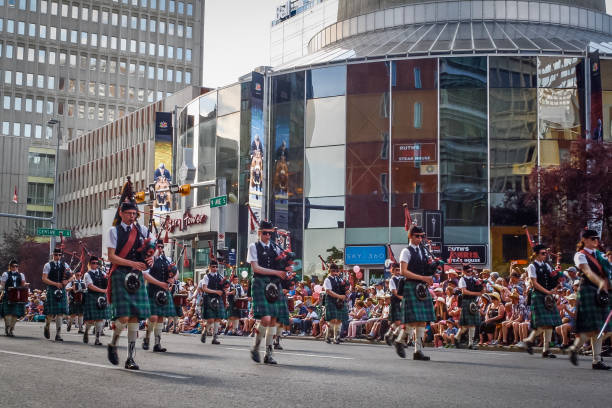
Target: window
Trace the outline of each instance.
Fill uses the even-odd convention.
[[[69,117],[73,117],[74,115],[74,102],[68,102],[67,107],[67,116]]]
[[[63,17],[68,17],[68,4],[62,4],[61,11],[62,18]]]
[[[70,30],[70,42],[74,44],[78,43],[77,42],[78,35],[78,31],[74,30]]]
[[[39,28],[39,37],[42,39],[46,39],[46,37],[47,27],[44,25],[40,25]]]
[[[80,59],[80,68],[83,69],[87,69],[88,65],[88,61],[87,54],[81,54]]]
[[[15,84],[19,86],[22,86],[23,84],[23,73],[21,72],[15,72]]]
[[[144,55],[145,53],[146,55],[146,43],[142,41],[140,41],[139,44],[139,53]]]
[[[60,56],[59,61],[60,65],[65,65],[66,63],[66,52],[64,51],[60,51]]]
[[[60,32],[60,40],[64,42],[68,41],[67,40],[67,29],[61,29]]]
[[[18,6],[20,10],[26,10],[26,0],[19,0],[19,6]],[[15,0],[12,1],[14,7]],[[11,4],[11,2],[9,2],[9,7]]]
[[[28,48],[28,61],[33,62],[35,61],[35,49],[33,48]]]
[[[184,14],[184,3],[179,1],[178,4],[178,13],[180,14]]]
[[[24,125],[24,137],[30,138],[31,136],[32,125],[27,123],[25,124]]]
[[[30,0],[29,5],[29,11],[34,12],[36,12],[37,8],[37,0]]]
[[[192,16],[193,14],[193,4],[189,3],[187,5],[187,14],[188,16]]]
[[[16,59],[19,60],[23,60],[24,58],[24,47],[22,46],[18,46],[17,48],[17,52]]]
[[[130,63],[129,66],[129,74],[135,74],[136,72],[136,67],[135,63]]]
[[[186,60],[187,62],[191,62],[192,58],[192,50],[190,49],[186,49],[186,56],[185,54]]]
[[[107,59],[105,58],[100,58],[100,72],[106,72],[107,68]]]
[[[81,80],[79,82],[79,93],[84,94],[86,91],[86,85],[85,81]]]
[[[33,99],[31,96],[27,96],[25,100],[25,111],[29,113],[31,113],[33,108]]]
[[[21,111],[22,107],[22,100],[21,96],[15,96],[14,101],[14,109],[17,111]]]
[[[150,3],[150,8],[152,9],[156,9],[157,7],[156,0],[150,0],[149,5]]]
[[[173,80],[173,70],[169,68],[167,71],[167,81],[172,82]]]
[[[33,87],[34,85],[34,74],[29,73],[27,74],[26,75],[26,85],[29,87]]]
[[[56,52],[54,51],[49,51],[49,58],[48,63],[51,65],[55,65],[56,63]]]
[[[13,136],[19,137],[21,134],[21,127],[20,123],[14,123],[13,126]]]
[[[127,72],[126,66],[126,62],[127,61],[124,60],[120,61],[119,69],[119,73],[122,74],[126,74]]]
[[[168,23],[168,35],[174,35],[174,25],[175,27],[174,23]]]
[[[182,72],[181,70],[177,70],[176,73],[176,77],[175,82],[180,83],[182,82]]]
[[[20,35],[25,35],[25,23],[20,21],[18,22],[18,26],[17,33]]]
[[[98,22],[98,16],[99,12],[98,9],[92,9],[92,13],[91,20],[93,22]]]
[[[5,120],[2,124],[2,134],[7,135],[9,135],[10,129],[10,123],[6,121]]]
[[[121,27],[126,28],[127,28],[128,22],[128,16],[123,14],[121,16]]]
[[[12,82],[12,72],[10,71],[5,71],[4,82],[6,84],[11,84]]]
[[[164,68],[162,67],[158,67],[157,70],[157,80],[163,80],[164,78]]]
[[[155,70],[153,66],[148,66],[148,79],[155,79]]]
[[[165,25],[166,25],[164,21],[160,21],[158,25],[159,33],[161,34],[165,34]]]
[[[44,89],[44,75],[39,75],[41,74],[37,75],[37,87],[42,89],[43,87]]]
[[[158,56],[163,57],[164,57],[164,46],[163,44],[159,44],[158,47]]]
[[[174,47],[172,46],[167,46],[167,57],[171,59],[172,58],[174,58]]]
[[[187,71],[185,73],[185,83],[190,84],[191,84],[191,72]]]
[[[108,11],[104,10],[102,12],[102,24],[108,24]]]
[[[118,26],[119,23],[118,14],[119,13],[113,12],[111,16],[111,21],[113,26]]]
[[[177,47],[177,51],[176,56],[177,60],[182,60],[183,58],[183,48],[181,47]]]
[[[135,88],[133,87],[129,87],[128,90],[128,98],[131,100],[133,100],[135,96]]]
[[[78,5],[73,4],[71,12],[71,16],[73,19],[77,19],[79,18],[79,14]]]
[[[44,64],[46,60],[46,51],[43,49],[39,49],[38,58],[38,62]]]
[[[45,205],[49,206],[53,204],[53,193],[54,185],[45,183],[28,183],[27,204],[36,205]],[[45,174],[45,177],[53,177],[53,174],[49,174]],[[54,174],[54,167],[52,172]]]
[[[42,114],[43,112],[43,99],[41,98],[37,98],[36,103],[36,113]]]
[[[10,110],[11,108],[11,97],[6,95],[5,95],[3,99],[3,108],[6,110]]]
[[[140,30],[143,31],[147,31],[147,22],[146,18],[142,18],[141,16],[140,21]]]
[[[155,31],[156,33],[156,21],[152,19],[150,19],[149,22],[149,31],[154,33]]]
[[[51,4],[51,14],[53,15],[57,15],[58,11],[58,3],[54,1]]]
[[[53,90],[55,87],[55,77],[53,76],[49,76],[47,80],[47,88],[51,90]]]
[[[192,38],[192,34],[193,28],[192,26],[187,26],[186,29],[186,38],[190,39]]]
[[[98,43],[98,35],[95,33],[91,33],[90,40],[90,45],[93,47],[97,47]]]
[[[81,19],[84,21],[88,21],[89,13],[89,9],[87,7],[83,7],[81,11]]]
[[[105,84],[99,83],[98,86],[98,96],[105,96]]]
[[[116,97],[116,85],[112,84],[109,84],[109,96],[112,97]]]
[[[138,18],[134,16],[132,16],[131,19],[130,27],[133,29],[137,29],[137,26]]]
[[[101,48],[107,48],[107,41],[108,37],[105,35],[101,35],[101,40],[100,44]]]
[[[173,0],[169,0],[169,12],[174,13],[175,11],[175,1]]]
[[[113,59],[111,59],[109,67],[109,71],[111,74],[115,74],[116,73],[117,61]]]
[[[5,51],[6,58],[11,59],[13,58],[13,45],[9,44],[6,44]]]
[[[36,35],[36,25],[31,23],[29,23],[28,26],[28,35],[31,37],[35,37]]]
[[[91,96],[95,96],[95,82],[91,81],[90,80],[88,89],[89,91],[89,95]]]
[[[80,119],[84,119],[85,117],[85,106],[83,103],[79,103],[78,112],[78,118]]]
[[[47,114],[52,115],[54,112],[54,101],[52,100],[47,100]]]
[[[81,32],[81,42],[80,40],[81,45],[87,45],[88,32]]]
[[[97,65],[97,59],[94,57],[90,57],[89,65],[89,69],[92,71],[96,71]]]
[[[7,26],[6,31],[9,33],[14,33],[14,21],[9,19],[7,21],[6,28]]]
[[[77,63],[77,57],[76,53],[71,53],[70,56],[70,61],[69,65],[72,67],[76,67]]]
[[[127,49],[127,40],[125,38],[121,38],[120,41],[120,50],[122,51],[126,51]]]
[[[42,138],[42,126],[40,125],[36,125],[35,128],[35,138],[40,139]]]
[[[151,43],[149,43],[149,55],[151,56],[155,56],[155,44]]]
[[[184,28],[183,24],[178,24],[177,27],[177,34],[179,37],[183,37],[184,33]]]
[[[51,28],[50,26],[49,38],[52,40],[56,40],[57,38],[57,28],[52,26]]]
[[[117,48],[117,37],[113,36],[111,38],[111,49],[116,50]]]
[[[41,0],[40,9],[42,14],[46,14],[47,12],[47,4],[48,6],[47,0]]]
[[[94,120],[95,118],[95,107],[93,106],[88,106],[88,119],[90,120]]]
[[[140,77],[144,77],[145,75],[145,65],[143,64],[139,64],[139,75]]]
[[[137,49],[137,42],[134,40],[130,40],[130,52],[135,53],[136,53]]]
[[[159,0],[159,10],[161,11],[165,11],[166,9],[166,0]]]

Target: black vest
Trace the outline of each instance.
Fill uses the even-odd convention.
[[[216,273],[214,274],[209,274],[208,277],[208,286],[207,284],[208,289],[213,290],[223,290],[222,285],[223,277]],[[211,295],[213,294],[207,293],[207,295]]]
[[[107,278],[105,277],[104,276],[102,272],[98,270],[94,271],[95,270],[89,270],[88,272],[92,280],[93,285],[101,289],[106,289],[108,284]]]
[[[463,276],[464,280],[466,284],[466,289],[473,292],[479,292],[482,290],[483,286],[482,284],[477,284],[477,279],[474,277]],[[462,294],[463,298],[466,299],[472,300],[476,298],[475,296],[468,295]]]
[[[392,278],[394,282],[397,292],[398,296],[403,296],[403,289],[405,281],[405,278],[402,276],[393,276]],[[394,295],[392,295],[391,300],[392,303],[398,303],[402,301],[399,298]]]
[[[276,263],[277,265],[276,259],[277,255],[274,249],[272,243],[266,248],[259,240],[256,244],[257,255],[257,259],[258,265],[264,268],[271,269],[277,269]],[[254,276],[263,277],[267,275],[263,275],[255,273]]]
[[[426,272],[427,260],[425,252],[422,248],[415,249],[411,246],[407,246],[411,256],[408,265],[408,269],[409,271],[422,276],[426,276]]]
[[[15,273],[8,271],[8,276],[7,280],[5,284],[5,289],[9,288],[10,287],[21,287],[22,285],[21,273],[17,272]]]
[[[64,262],[60,260],[59,262],[60,266],[57,266],[55,262],[50,262],[50,270],[48,275],[48,279],[54,282],[60,283],[64,280],[65,272],[65,264]]]
[[[161,256],[155,259],[153,266],[150,270],[150,275],[156,279],[162,282],[166,282],[169,277],[168,268],[170,264],[169,260],[165,256]]]
[[[334,277],[330,276],[329,278],[332,286],[332,291],[337,294],[340,295],[344,295],[346,292],[344,282],[342,278],[338,277]]]
[[[137,238],[134,243],[132,247],[128,253],[124,258],[132,261],[144,261],[140,255],[137,250],[141,247],[144,239],[137,224],[133,224],[131,228],[137,228]],[[115,252],[116,256],[122,251],[123,247],[127,244],[128,238],[130,233],[125,231],[123,227],[120,224],[115,227],[117,234],[117,242]]]
[[[603,269],[603,266],[598,260],[599,266],[593,262],[591,258],[597,259],[594,251],[591,255],[584,249],[585,256],[590,269],[598,276],[603,279],[608,279]],[[582,280],[583,284],[592,285],[590,286],[596,287],[598,286],[589,279],[585,277]],[[601,269],[602,272],[600,272],[600,267]]]
[[[533,266],[535,267],[537,278],[537,282],[543,287],[547,290],[550,290],[557,286],[559,275],[555,276],[551,276],[551,270],[547,263],[542,263],[540,266],[537,262],[532,262]]]

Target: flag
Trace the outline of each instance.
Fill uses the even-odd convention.
[[[15,184],[14,191],[13,199],[12,201],[17,204],[18,202],[18,196],[17,187]]]

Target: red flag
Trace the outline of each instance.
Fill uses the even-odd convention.
[[[15,184],[14,191],[13,199],[12,201],[17,204],[18,202],[18,196],[17,187]]]
[[[410,228],[412,224],[412,221],[409,209],[408,208],[408,204],[406,203],[403,204],[404,209],[405,223],[405,231],[408,231]]]

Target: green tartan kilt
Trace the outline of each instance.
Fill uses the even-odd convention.
[[[286,306],[280,299],[273,303],[268,302],[265,296],[265,288],[272,278],[268,276],[260,277],[253,277],[252,286],[252,301],[253,315],[255,319],[260,319],[266,316],[270,316],[276,318],[282,318]]]
[[[142,274],[139,274],[140,288],[133,294],[129,294],[124,284],[125,276],[131,271],[128,269],[116,269],[111,276],[111,287],[112,295],[110,308],[111,314],[111,319],[115,320],[121,317],[135,317],[141,320],[146,320],[150,315],[150,309],[147,291]]]
[[[229,302],[228,300],[229,306],[228,311],[229,317],[236,318],[240,318],[241,316],[241,310],[236,307],[235,306],[234,301],[230,299]]]
[[[25,309],[26,303],[8,303],[8,298],[7,300],[5,292],[5,297],[0,305],[0,317],[2,317],[10,315],[15,316],[19,318],[25,316]]]
[[[331,296],[327,295],[325,299],[325,320],[329,322],[332,320],[344,321],[348,319],[348,313],[345,301],[343,308],[338,309],[335,302],[336,299]]]
[[[415,289],[419,282],[416,281],[406,280],[404,286],[404,291],[402,303],[402,307],[404,312],[404,323],[421,322],[426,322],[435,321],[435,317],[433,303],[429,290],[425,299],[421,301],[417,299]]]
[[[176,312],[173,301],[173,297],[170,291],[166,291],[168,300],[166,304],[161,306],[156,303],[155,298],[156,293],[163,289],[157,289],[152,285],[148,285],[147,290],[149,302],[150,310],[150,314],[153,316],[170,317],[174,317],[176,314]]]
[[[533,290],[531,296],[531,323],[532,329],[549,326],[555,327],[561,325],[562,323],[559,311],[556,307],[551,311],[551,310],[546,309],[544,301],[545,295],[537,290]]]
[[[226,317],[225,305],[221,297],[219,297],[219,306],[217,310],[213,310],[210,306],[210,301],[212,298],[212,296],[208,295],[204,297],[202,303],[202,315],[204,319],[225,319]]]
[[[281,292],[281,296],[277,302],[281,302],[284,308],[282,314],[277,318],[277,322],[284,326],[288,326],[291,324],[290,321],[288,305],[286,296],[285,296]]]
[[[65,289],[62,289],[63,295],[61,299],[59,300],[56,299],[53,293],[57,288],[52,286],[48,286],[46,293],[46,299],[44,303],[44,313],[46,316],[63,315],[68,314],[68,309],[67,294]]]
[[[479,312],[475,314],[470,313],[469,305],[473,302],[477,302],[476,298],[471,299],[464,297],[462,298],[461,309],[461,313],[459,323],[460,327],[475,326],[480,326],[481,322],[481,317]]]
[[[97,305],[97,300],[99,296],[106,296],[105,293],[95,292],[88,292],[84,293],[83,308],[84,321],[107,320],[110,316],[110,311],[108,306],[104,309],[99,309]]]
[[[404,315],[401,301],[395,301],[392,299],[390,304],[389,319],[390,322],[394,322],[399,321],[403,324]]]
[[[599,332],[603,326],[610,311],[610,303],[605,306],[598,306],[595,299],[595,297],[598,289],[590,285],[581,284],[577,297],[576,309],[575,330],[578,333],[585,333],[595,331]],[[604,331],[612,332],[612,318]]]
[[[84,313],[84,307],[83,303],[81,303],[69,302],[69,315],[80,315]]]

